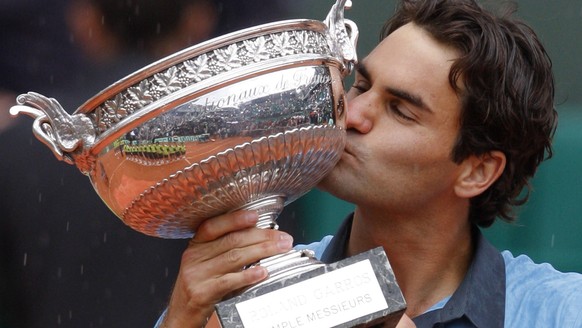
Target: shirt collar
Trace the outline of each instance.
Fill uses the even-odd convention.
[[[328,264],[336,262],[346,258],[347,245],[350,235],[353,218],[353,213],[351,213],[341,224],[334,236],[326,248],[321,257],[320,261]]]
[[[415,324],[419,327],[432,327],[439,324],[456,321],[471,324],[476,327],[503,327],[505,314],[505,265],[501,254],[484,238],[479,229],[475,226],[473,235],[475,242],[475,255],[467,273],[461,284],[443,308],[431,311],[414,318]],[[350,214],[342,223],[322,256],[321,261],[325,263],[333,263],[346,257],[347,243],[349,239],[354,214]]]

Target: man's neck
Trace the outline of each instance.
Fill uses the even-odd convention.
[[[473,254],[473,248],[471,234],[471,225],[461,212],[459,217],[442,218],[442,214],[437,218],[391,218],[388,214],[371,211],[367,211],[357,208],[354,217],[348,248],[348,257],[378,246],[382,246],[386,252],[398,283],[404,295],[408,305],[407,313],[411,318],[421,314],[443,298],[452,295],[462,281],[469,267]]]

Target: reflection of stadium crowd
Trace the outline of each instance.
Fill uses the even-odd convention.
[[[267,133],[274,134],[293,128],[333,122],[333,111],[331,95],[329,85],[321,84],[316,86],[310,86],[309,90],[292,90],[239,104],[238,107],[213,108],[209,110],[208,106],[191,103],[185,104],[146,123],[135,129],[126,135],[126,140],[132,143],[150,143],[159,138],[169,138],[179,136],[201,136],[195,140],[202,142],[209,140],[237,136],[248,136],[254,138],[263,136]]]

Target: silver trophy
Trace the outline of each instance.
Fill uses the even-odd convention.
[[[19,96],[10,111],[13,116],[22,113],[34,117],[33,131],[37,138],[48,146],[58,159],[77,166],[81,172],[87,175],[96,191],[108,207],[128,226],[147,235],[165,238],[191,238],[203,220],[231,211],[242,209],[256,210],[259,214],[258,228],[278,229],[276,219],[284,207],[313,188],[339,160],[345,144],[345,98],[343,80],[351,71],[356,61],[357,25],[344,18],[344,10],[351,2],[337,0],[325,20],[289,20],[262,25],[228,34],[183,50],[156,62],[118,81],[90,99],[69,115],[56,100],[31,92]],[[262,287],[274,285],[319,269],[328,271],[325,265],[314,259],[311,250],[301,250],[266,259],[252,265],[264,265],[270,273],[268,280],[247,290],[244,295],[260,293]],[[243,309],[237,318],[223,319],[232,313],[229,307],[221,320],[228,327],[243,327]]]

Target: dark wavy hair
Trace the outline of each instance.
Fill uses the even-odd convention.
[[[488,227],[499,217],[510,222],[515,220],[514,207],[524,204],[528,198],[531,187],[528,182],[542,161],[552,156],[551,142],[557,125],[557,113],[554,106],[554,81],[551,61],[539,39],[531,28],[524,23],[512,17],[513,10],[497,16],[487,11],[473,0],[404,0],[398,5],[395,15],[386,23],[381,33],[381,40],[400,27],[411,22],[421,27],[439,42],[456,48],[460,55],[453,63],[449,76],[450,83],[460,97],[462,105],[459,134],[451,155],[453,160],[458,163],[472,155],[482,155],[494,150],[504,152],[507,162],[504,171],[498,180],[485,192],[471,199],[469,220],[480,226]]]

